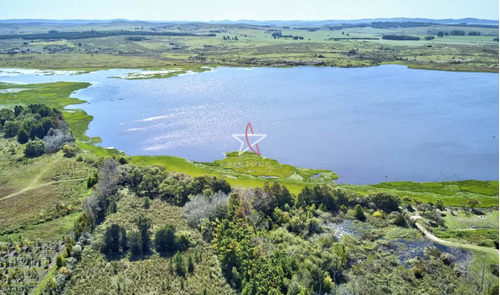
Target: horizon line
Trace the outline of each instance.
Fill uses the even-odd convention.
[[[394,16],[396,17],[367,17],[363,18],[341,19],[268,19],[264,20],[254,19],[224,19],[202,20],[175,20],[141,19],[115,18],[59,18],[18,18],[0,19],[0,21],[23,21],[31,20],[35,21],[39,20],[48,21],[122,21],[154,22],[226,22],[241,22],[245,21],[264,22],[275,22],[279,21],[284,22],[311,22],[334,21],[361,21],[365,20],[367,21],[379,19],[425,19],[438,21],[449,20],[461,20],[468,19],[499,22],[499,19],[491,19],[472,17],[466,17],[454,18],[452,17],[444,18],[414,17]]]

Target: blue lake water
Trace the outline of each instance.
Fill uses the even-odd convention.
[[[210,161],[223,158],[223,152],[238,150],[240,145],[231,134],[244,133],[246,124],[251,121],[255,133],[264,133],[268,136],[258,144],[262,155],[285,163],[304,167],[330,169],[339,173],[341,183],[368,184],[386,181],[437,181],[470,179],[487,180],[498,180],[499,75],[495,73],[474,73],[415,70],[397,64],[366,68],[320,68],[306,67],[284,68],[229,68],[221,67],[209,72],[183,75],[166,79],[132,80],[108,78],[139,70],[109,70],[77,75],[56,72],[49,76],[34,71],[0,69],[0,82],[35,83],[58,81],[85,81],[93,83],[91,87],[78,91],[71,96],[89,101],[70,108],[82,108],[94,117],[86,134],[103,138],[101,146],[114,147],[132,155],[174,155],[198,161]]]

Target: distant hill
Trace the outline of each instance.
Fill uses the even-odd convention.
[[[235,20],[199,21],[146,21],[121,19],[99,20],[91,20],[73,19],[63,20],[41,19],[14,19],[0,20],[0,24],[73,24],[77,25],[81,24],[102,23],[136,23],[140,24],[155,23],[200,23],[223,24],[241,24],[260,25],[283,26],[321,26],[347,24],[359,24],[375,22],[414,22],[423,23],[446,24],[490,25],[499,25],[499,20],[492,20],[472,18],[450,19],[409,18],[401,17],[395,18],[377,18],[350,20],[267,20],[263,21],[255,20]]]

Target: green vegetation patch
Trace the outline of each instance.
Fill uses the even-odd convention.
[[[338,178],[338,175],[331,171],[318,169],[299,168],[286,164],[282,164],[275,160],[256,155],[255,153],[246,152],[240,155],[236,152],[226,153],[226,158],[221,160],[217,160],[209,164],[232,170],[237,172],[255,176],[263,176],[294,179],[303,180],[307,182],[317,179],[328,180],[334,180]]]
[[[16,84],[3,84],[1,89],[20,88],[26,89],[30,91],[22,91],[11,93],[0,93],[0,104],[12,108],[16,105],[25,105],[41,103],[62,110],[66,105],[83,103],[85,101],[75,98],[68,97],[75,91],[90,86],[90,83],[84,82],[53,82],[55,83],[31,84],[22,85]]]
[[[458,192],[468,192],[491,196],[498,196],[499,190],[499,181],[487,181],[466,180],[462,181],[431,182],[424,182],[420,183],[407,181],[403,182],[388,182],[372,185],[374,187],[381,188],[394,189],[402,191],[421,192],[425,192],[438,194],[448,196],[454,195]]]
[[[437,237],[444,239],[460,241],[464,241],[476,245],[486,247],[495,247],[495,240],[498,244],[499,234],[497,229],[484,229],[480,229],[460,230],[435,230],[434,233]]]

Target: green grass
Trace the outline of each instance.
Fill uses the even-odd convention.
[[[494,241],[498,241],[499,236],[498,229],[493,229],[457,230],[453,230],[447,229],[442,231],[438,230],[434,230],[433,233],[439,238],[451,241],[464,242],[480,246],[494,248],[495,246]]]
[[[405,181],[407,182],[388,182],[371,185],[376,188],[395,189],[400,191],[423,192],[451,196],[461,192],[464,193],[473,193],[490,196],[498,196],[499,188],[499,181],[487,181],[466,180],[462,181],[429,182],[420,183]]]
[[[0,93],[0,105],[13,108],[16,105],[27,105],[37,103],[42,103],[61,110],[67,105],[83,103],[85,101],[69,97],[74,91],[90,86],[90,83],[84,82],[53,82],[55,83],[31,84],[25,84],[21,85],[17,84],[3,84],[3,89],[14,88],[25,88],[30,90],[28,91],[22,91],[14,93]]]
[[[68,123],[68,125],[73,134],[76,139],[87,139],[87,136],[85,134],[91,121],[92,121],[93,117],[87,114],[85,111],[77,109],[78,110],[63,110],[63,114],[65,119]]]
[[[484,228],[499,229],[499,222],[498,224],[499,217],[499,210],[483,210],[485,215],[478,215],[474,214],[469,211],[457,210],[456,216],[453,215],[447,212],[446,216],[444,218],[446,227],[452,230],[462,230],[474,228]]]
[[[487,208],[495,206],[498,206],[498,181],[478,181],[468,180],[466,181],[445,182],[431,183],[399,182],[389,182],[371,185],[343,185],[341,186],[352,190],[360,194],[364,194],[380,192],[390,192],[402,197],[408,196],[422,202],[435,202],[441,198],[445,206],[451,206],[460,207],[467,204],[468,200],[473,197],[479,200],[479,207]]]
[[[327,170],[300,168],[285,164],[282,164],[275,160],[256,155],[255,153],[246,152],[240,155],[236,152],[226,153],[226,158],[221,160],[217,160],[209,164],[219,167],[232,170],[236,172],[242,173],[255,176],[265,176],[303,180],[307,182],[312,181],[311,177],[314,175],[324,179],[325,181],[338,179],[338,175],[331,171]]]

